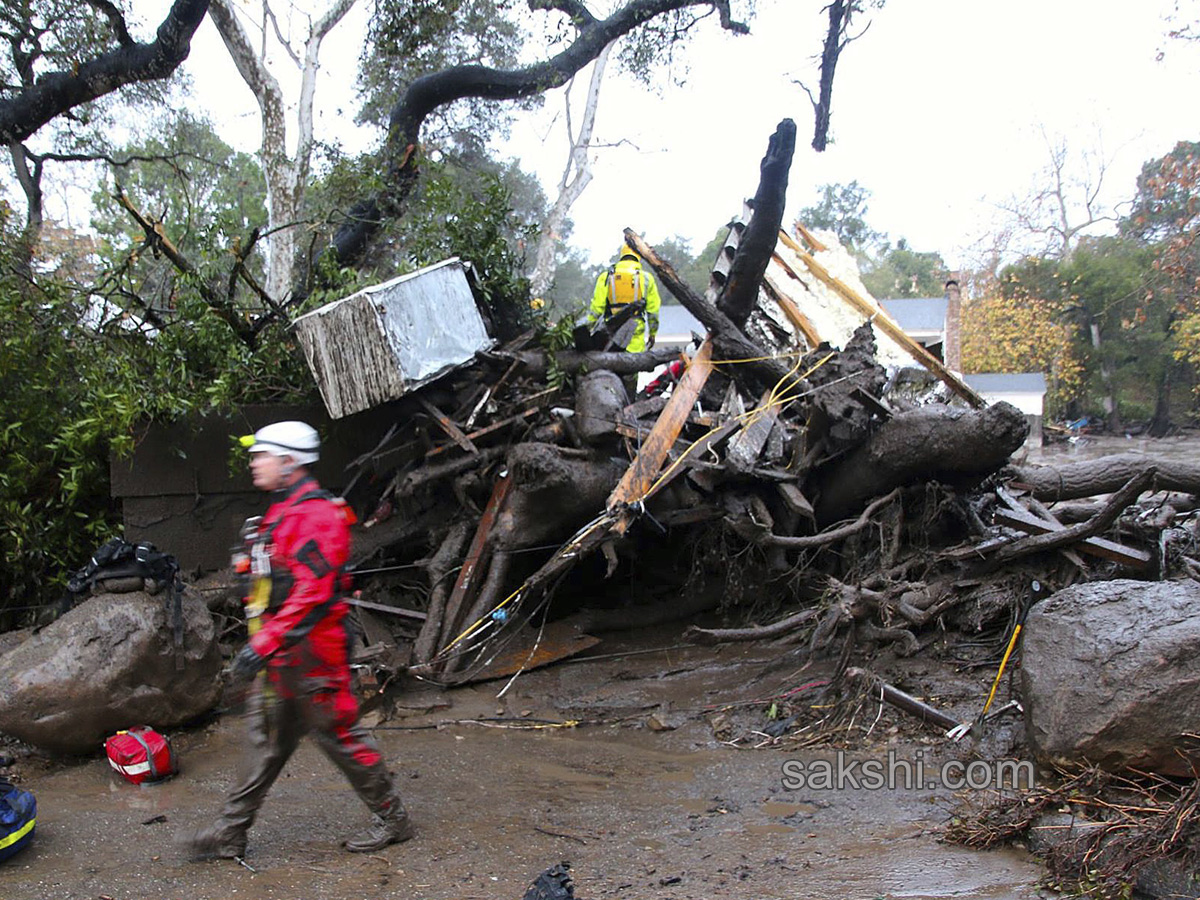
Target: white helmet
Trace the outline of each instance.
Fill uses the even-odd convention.
[[[309,465],[319,458],[320,441],[317,432],[311,426],[299,421],[283,421],[267,425],[254,433],[254,442],[249,448],[249,453],[262,452],[277,456],[289,456],[299,465]]]

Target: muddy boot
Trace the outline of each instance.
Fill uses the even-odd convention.
[[[392,844],[406,841],[414,836],[415,830],[411,821],[402,805],[397,804],[395,810],[383,815],[374,814],[372,825],[362,832],[344,842],[345,849],[351,852],[374,852]]]
[[[224,859],[238,859],[244,857],[246,846],[246,832],[218,822],[181,836],[180,843],[192,858],[197,859],[219,858]]]

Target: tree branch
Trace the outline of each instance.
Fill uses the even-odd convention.
[[[114,198],[127,211],[143,231],[148,245],[160,251],[182,273],[190,278],[208,306],[218,317],[225,321],[233,332],[247,347],[254,349],[257,343],[256,331],[246,323],[230,301],[218,295],[200,273],[167,236],[161,222],[152,221],[143,215],[134,205],[119,184]]]
[[[10,99],[0,102],[0,141],[7,143],[23,141],[53,119],[84,103],[105,95],[127,84],[169,77],[188,55],[192,36],[208,9],[209,0],[175,0],[152,43],[131,43],[82,63],[72,70],[48,73]]]
[[[385,217],[396,213],[417,180],[419,134],[424,121],[438,106],[469,97],[493,100],[514,100],[563,86],[578,71],[598,56],[606,45],[663,13],[701,5],[720,10],[728,0],[631,0],[606,19],[581,18],[576,40],[552,58],[519,69],[503,70],[480,65],[458,65],[415,79],[392,109],[386,155],[389,159],[385,191],[355,205],[349,212],[349,222],[339,229],[334,239],[334,251],[340,265],[349,265],[360,257]],[[532,10],[553,8],[576,16],[583,8],[574,0],[527,0]],[[730,21],[728,29],[742,34],[746,26]]]

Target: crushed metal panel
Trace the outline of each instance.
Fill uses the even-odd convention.
[[[477,352],[493,346],[469,286],[463,261],[453,258],[368,288],[297,318],[294,323],[297,336],[331,418],[338,419],[397,398],[471,360]]]

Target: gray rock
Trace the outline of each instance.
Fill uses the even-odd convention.
[[[203,600],[184,591],[182,606],[184,623],[183,666],[178,669],[171,622],[164,605],[166,593],[154,598],[142,592],[96,596],[76,607],[0,658],[0,730],[51,753],[82,754],[99,750],[108,734],[141,723],[160,729],[175,727],[213,708],[219,699],[221,660],[214,622]]]
[[[1200,762],[1196,741],[1184,736],[1197,731],[1196,711],[1200,709],[1200,586],[1193,581],[1148,583],[1127,579],[1072,586],[1059,592],[1035,606],[1028,619],[1022,640],[1021,689],[1025,703],[1027,736],[1036,755],[1042,763],[1072,765],[1091,763],[1113,770],[1131,767],[1187,777]]]

